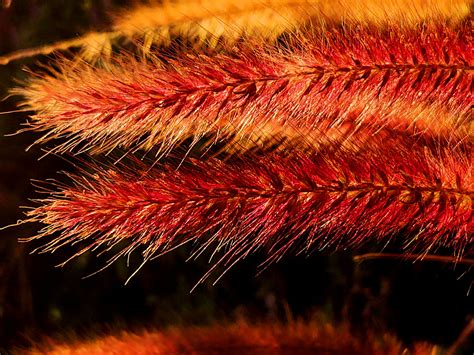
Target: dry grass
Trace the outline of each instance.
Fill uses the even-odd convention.
[[[223,40],[228,44],[245,37],[258,37],[273,41],[283,33],[294,31],[302,25],[307,24],[318,28],[325,23],[343,23],[354,22],[379,26],[393,24],[410,27],[421,22],[447,21],[454,24],[466,18],[470,12],[470,0],[394,0],[390,1],[364,0],[353,1],[347,0],[326,1],[320,0],[247,0],[235,1],[193,0],[171,1],[167,0],[160,4],[139,6],[133,9],[121,11],[112,16],[114,20],[111,30],[101,33],[89,33],[81,37],[35,48],[23,50],[0,57],[0,65],[5,65],[12,61],[28,57],[60,51],[75,47],[81,48],[82,57],[90,62],[109,56],[113,43],[121,43],[125,40],[140,43],[144,53],[148,52],[152,44],[169,45],[176,36],[213,47]]]
[[[330,30],[319,33],[308,31],[290,38],[285,49],[256,40],[239,46],[238,50],[220,54],[180,54],[163,62],[158,58],[145,62],[127,54],[119,58],[105,69],[67,61],[59,65],[60,69],[51,75],[34,74],[24,87],[14,91],[25,97],[24,106],[34,111],[30,129],[47,132],[40,142],[56,138],[66,138],[65,142],[55,148],[57,152],[86,150],[105,152],[118,148],[147,150],[158,145],[165,154],[190,137],[196,142],[206,135],[215,135],[217,140],[233,138],[234,148],[249,148],[282,139],[292,144],[322,143],[321,137],[342,140],[360,131],[376,134],[386,130],[423,138],[441,138],[447,142],[473,141],[473,123],[469,95],[473,69],[472,26],[468,25],[453,29],[438,24],[408,30],[393,26],[389,31],[361,28]]]
[[[195,242],[198,256],[207,247],[223,252],[213,266],[223,263],[227,268],[260,248],[267,252],[269,263],[289,252],[344,248],[356,249],[364,244],[386,242],[392,237],[403,235],[405,249],[431,253],[439,247],[451,248],[458,259],[473,249],[474,221],[472,217],[474,202],[474,168],[471,147],[423,146],[413,140],[395,135],[364,142],[364,150],[348,150],[335,146],[320,153],[267,153],[261,156],[246,156],[224,162],[214,157],[203,161],[190,159],[177,170],[180,160],[152,167],[139,161],[113,167],[92,166],[78,175],[70,175],[73,184],[54,184],[45,190],[51,195],[39,202],[40,206],[28,212],[28,221],[43,223],[44,227],[34,239],[44,240],[40,252],[53,252],[66,245],[80,244],[81,248],[74,256],[93,250],[107,250],[125,240],[130,242],[110,259],[110,263],[138,248],[143,250],[144,261],[184,243]]]
[[[407,354],[416,355],[437,354],[440,349],[433,345],[420,343],[410,348],[406,348],[392,336],[386,335],[377,337],[369,333],[363,340],[352,335],[346,326],[336,327],[330,324],[320,324],[313,322],[307,322],[296,321],[289,324],[274,323],[250,324],[246,322],[239,322],[227,325],[207,327],[170,328],[164,331],[147,331],[136,334],[125,332],[119,334],[106,336],[83,342],[74,341],[69,344],[59,344],[52,339],[29,350],[18,353],[25,354],[46,354],[50,355],[75,354],[186,354],[278,354],[362,354],[366,355],[385,354],[390,355]]]

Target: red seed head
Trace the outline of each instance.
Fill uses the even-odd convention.
[[[146,245],[145,258],[190,240],[197,240],[203,249],[218,240],[218,247],[227,249],[223,259],[227,262],[244,257],[256,249],[267,249],[270,261],[295,248],[358,247],[364,243],[380,241],[393,236],[404,239],[406,246],[426,252],[440,246],[453,248],[458,255],[472,251],[474,230],[474,170],[472,146],[448,147],[443,145],[423,146],[404,138],[373,140],[366,148],[353,151],[343,148],[310,154],[298,152],[287,155],[276,153],[259,156],[243,156],[234,161],[222,161],[216,158],[200,161],[191,159],[177,171],[173,164],[149,168],[138,163],[138,168],[111,169],[96,168],[94,172],[73,177],[74,186],[61,186],[47,199],[40,201],[41,206],[27,213],[30,221],[42,222],[46,226],[36,238],[57,236],[45,244],[43,250],[54,250],[60,246],[82,240],[89,243],[80,253],[100,245],[111,245],[127,239],[132,243],[123,253],[129,252],[140,245]]]
[[[263,140],[279,135],[295,138],[316,135],[321,131],[326,135],[329,128],[337,132],[347,125],[370,128],[374,134],[385,128],[405,134],[441,137],[447,140],[473,139],[470,92],[473,67],[472,26],[467,24],[460,28],[428,25],[410,29],[391,28],[387,30],[367,28],[337,29],[320,33],[306,32],[288,40],[285,47],[250,42],[223,54],[183,54],[164,63],[156,59],[146,63],[126,54],[107,69],[81,65],[71,68],[69,61],[61,65],[66,70],[53,76],[44,76],[34,79],[23,89],[16,90],[26,97],[25,105],[36,111],[31,120],[31,129],[48,131],[43,139],[66,137],[68,141],[58,147],[59,151],[71,150],[81,143],[98,152],[111,150],[116,147],[149,149],[159,143],[165,152],[191,136],[196,140],[211,133],[221,137],[232,136],[239,142]]]

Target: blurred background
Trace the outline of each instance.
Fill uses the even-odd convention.
[[[125,285],[127,279],[141,262],[139,253],[132,257],[128,267],[126,258],[88,279],[83,278],[102,267],[107,259],[86,254],[60,268],[54,267],[69,257],[74,250],[68,247],[55,254],[31,255],[35,243],[19,243],[18,239],[33,236],[41,225],[27,224],[0,231],[0,353],[12,346],[26,346],[45,337],[87,336],[124,329],[135,330],[172,325],[203,325],[218,321],[229,321],[243,317],[250,320],[279,320],[285,322],[290,317],[310,318],[316,315],[336,323],[349,322],[355,333],[363,334],[368,330],[379,333],[392,332],[407,344],[417,341],[426,341],[447,347],[453,343],[474,314],[473,273],[468,267],[429,262],[410,262],[398,260],[374,260],[356,264],[352,259],[354,255],[344,251],[287,257],[258,274],[258,266],[265,258],[257,254],[238,264],[214,286],[212,277],[190,293],[192,288],[210,267],[205,255],[196,260],[186,261],[191,250],[184,247],[148,263]],[[72,38],[87,31],[108,28],[108,12],[133,3],[125,0],[14,0],[9,8],[0,8],[0,55],[19,49],[50,43],[57,40]],[[36,145],[26,153],[25,149],[40,136],[32,133],[5,136],[19,130],[28,117],[26,113],[0,114],[0,226],[11,224],[22,218],[24,209],[19,206],[35,206],[29,199],[39,197],[30,181],[58,177],[57,171],[74,169],[62,159],[52,156],[39,160],[43,152]],[[7,97],[8,91],[27,75],[23,69],[38,70],[38,63],[47,63],[48,57],[37,57],[0,66],[0,100],[0,112],[17,110],[18,97]],[[463,352],[469,353],[474,344],[473,339],[464,346]],[[382,246],[374,245],[360,252],[380,251]],[[213,275],[215,280],[223,270],[217,270]]]

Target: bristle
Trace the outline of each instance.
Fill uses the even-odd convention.
[[[244,321],[239,321],[231,324],[215,324],[205,327],[172,327],[166,330],[150,330],[138,333],[123,331],[117,334],[104,336],[95,335],[93,339],[83,342],[76,339],[69,344],[62,344],[52,339],[48,339],[42,344],[36,344],[31,350],[18,352],[21,354],[46,354],[50,355],[59,354],[122,354],[126,355],[145,354],[192,354],[196,355],[243,352],[249,354],[311,354],[324,353],[351,354],[355,355],[398,354],[409,351],[397,339],[389,335],[367,334],[363,340],[352,334],[348,325],[336,326],[330,323],[313,321],[308,322],[298,321],[293,321],[287,324],[278,321],[254,324]],[[437,348],[432,345],[419,343],[410,347],[410,354],[418,354],[422,355],[435,352]]]
[[[230,53],[210,55],[184,54],[163,63],[158,60],[144,62],[127,55],[116,61],[115,65],[108,69],[94,68],[86,65],[73,67],[67,62],[62,64],[63,73],[31,79],[25,87],[15,91],[26,98],[24,105],[38,113],[32,115],[31,129],[49,131],[41,141],[67,136],[67,142],[57,147],[56,151],[69,151],[84,143],[98,152],[108,151],[116,147],[148,149],[160,143],[165,152],[190,137],[197,139],[209,134],[218,134],[222,139],[232,135],[238,141],[254,141],[288,133],[288,138],[321,132],[328,135],[327,129],[337,131],[346,126],[371,128],[374,133],[386,128],[403,133],[454,140],[473,139],[470,92],[474,59],[472,48],[472,27],[468,25],[456,30],[440,26],[422,26],[414,30],[392,29],[388,31],[363,28],[327,31],[323,33],[308,32],[289,39],[286,48],[271,45],[247,44]]]
[[[106,58],[111,54],[112,44],[113,40],[119,35],[115,33],[103,33],[91,32],[81,37],[45,45],[38,47],[23,49],[10,53],[4,56],[0,56],[0,65],[6,65],[17,60],[28,58],[40,55],[48,55],[60,51],[65,51],[72,48],[81,48],[81,53],[80,57],[87,61],[94,62],[101,58]]]
[[[193,0],[189,1],[166,1],[152,6],[146,5],[138,7],[130,11],[123,11],[115,16],[114,30],[123,34],[129,38],[143,38],[146,50],[151,43],[165,44],[170,43],[172,35],[192,39],[214,46],[220,38],[230,44],[244,36],[258,36],[271,41],[276,39],[283,33],[293,31],[308,22],[314,25],[326,22],[333,23],[345,23],[352,22],[375,25],[391,24],[409,26],[423,22],[448,20],[457,22],[466,17],[469,12],[469,2],[465,0],[434,1],[406,0],[385,1],[365,0],[356,2],[345,0],[338,0],[329,2],[320,0],[269,0],[259,1],[249,0],[233,1]]]
[[[243,37],[254,36],[272,42],[282,34],[294,31],[306,24],[320,28],[328,23],[346,24],[351,22],[381,26],[392,25],[410,27],[420,23],[446,21],[454,25],[464,20],[470,13],[471,0],[394,0],[390,1],[364,0],[355,2],[350,0],[325,1],[321,0],[245,0],[235,1],[193,0],[171,1],[167,0],[149,5],[142,5],[130,10],[120,11],[113,16],[114,23],[108,32],[96,33],[88,33],[80,37],[30,49],[22,50],[0,57],[0,65],[6,65],[12,61],[37,55],[43,55],[80,46],[83,58],[93,62],[107,57],[113,44],[129,41],[139,42],[144,53],[148,52],[152,44],[169,46],[174,38],[179,37],[212,47],[223,41],[229,45]]]
[[[53,251],[64,245],[83,240],[85,246],[78,254],[102,246],[114,245],[128,239],[132,244],[117,255],[130,252],[141,245],[146,246],[145,259],[184,242],[196,241],[203,250],[213,241],[219,241],[218,249],[227,249],[222,261],[228,263],[242,258],[258,249],[267,249],[269,261],[278,258],[290,250],[335,247],[356,248],[367,242],[376,243],[395,236],[403,239],[407,248],[428,252],[441,246],[451,248],[458,257],[472,251],[474,230],[474,170],[472,145],[457,148],[438,145],[427,147],[399,137],[381,139],[364,150],[353,152],[341,147],[310,155],[298,152],[287,155],[276,153],[244,157],[231,162],[210,158],[205,161],[191,160],[176,170],[173,164],[150,168],[140,162],[117,169],[95,168],[94,172],[72,177],[74,186],[59,186],[48,199],[39,201],[41,206],[28,212],[29,221],[41,222],[46,225],[36,238],[49,239],[40,250]]]

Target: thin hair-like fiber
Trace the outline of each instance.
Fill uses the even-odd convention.
[[[142,245],[145,260],[185,242],[197,242],[197,255],[216,241],[218,250],[225,250],[219,262],[229,267],[255,250],[266,249],[269,262],[277,259],[289,251],[345,247],[356,248],[365,243],[385,241],[392,237],[405,238],[404,245],[409,250],[422,250],[425,254],[441,246],[451,248],[458,258],[473,251],[474,217],[474,171],[472,146],[419,145],[411,139],[396,136],[391,139],[374,140],[369,148],[355,153],[343,147],[312,154],[298,152],[242,156],[232,161],[223,161],[213,157],[203,161],[191,159],[177,170],[172,162],[149,168],[141,162],[112,168],[96,166],[81,175],[70,175],[74,185],[57,184],[52,190],[50,197],[39,201],[40,206],[27,212],[27,221],[46,225],[33,239],[48,239],[39,250],[43,252],[53,251],[65,245],[81,242],[82,247],[75,256],[102,246],[108,248],[125,240],[130,244],[113,257],[110,262]]]
[[[376,334],[369,333],[362,339],[352,334],[350,327],[346,324],[336,326],[333,324],[316,320],[306,321],[297,320],[288,322],[274,321],[255,324],[242,320],[228,324],[224,322],[208,326],[194,327],[171,327],[165,330],[148,330],[137,333],[133,332],[123,331],[119,334],[101,335],[85,341],[74,339],[69,343],[62,343],[57,340],[48,338],[39,344],[35,344],[30,350],[21,353],[30,355],[45,354],[49,355],[72,354],[117,354],[130,355],[151,353],[160,355],[171,354],[188,354],[201,355],[229,353],[233,354],[239,352],[257,354],[269,353],[279,355],[288,354],[333,353],[359,355],[375,355],[380,353],[394,355],[402,353],[407,350],[395,337],[385,334],[382,338]],[[429,344],[418,343],[410,346],[410,354],[417,355],[423,355],[434,352],[438,347]]]
[[[372,133],[388,129],[411,135],[439,138],[455,142],[473,139],[473,122],[470,95],[473,68],[472,25],[467,24],[454,30],[445,26],[423,26],[408,30],[393,27],[385,31],[361,27],[329,30],[322,33],[307,32],[288,38],[287,47],[260,44],[246,44],[234,51],[214,55],[182,54],[173,59],[144,61],[125,55],[108,68],[96,68],[86,65],[71,68],[67,61],[61,65],[62,69],[52,75],[36,75],[15,92],[25,97],[24,106],[35,111],[29,129],[47,132],[39,143],[55,138],[66,138],[65,142],[53,149],[58,152],[70,151],[83,144],[95,152],[107,152],[117,147],[147,150],[159,144],[165,153],[184,140],[194,137],[195,141],[209,134],[217,134],[218,138],[232,137],[243,145],[280,135],[290,138],[312,136],[321,131],[330,136],[329,130],[337,132],[346,127],[371,129]]]
[[[448,21],[455,24],[465,19],[470,13],[470,0],[394,0],[390,1],[366,0],[353,1],[349,0],[326,1],[320,0],[242,0],[238,1],[226,0],[194,0],[172,1],[167,0],[162,2],[139,6],[113,14],[113,25],[109,32],[91,32],[79,37],[35,48],[18,51],[5,56],[0,56],[0,65],[5,65],[15,60],[40,54],[44,55],[76,47],[81,48],[81,57],[88,61],[94,61],[110,56],[113,44],[125,40],[142,42],[141,48],[144,53],[148,52],[152,44],[169,45],[173,38],[180,36],[212,47],[217,45],[221,39],[230,44],[246,36],[255,36],[271,41],[277,39],[281,34],[293,31],[305,23],[320,26],[328,22],[340,23],[357,22],[380,26],[395,24],[409,27],[424,22]]]

